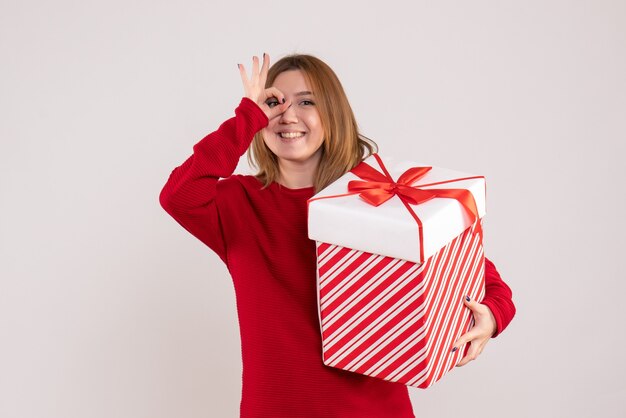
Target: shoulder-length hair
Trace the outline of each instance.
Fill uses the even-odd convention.
[[[289,70],[301,70],[316,98],[316,106],[320,116],[324,133],[321,157],[314,178],[313,186],[316,193],[359,164],[362,160],[378,150],[376,143],[360,133],[356,120],[341,83],[332,69],[321,60],[311,55],[293,54],[284,57],[273,64],[269,69],[265,88],[271,87],[279,74]],[[277,157],[265,144],[260,130],[254,138],[247,154],[249,164],[258,169],[256,176],[266,187],[279,178],[279,169]]]

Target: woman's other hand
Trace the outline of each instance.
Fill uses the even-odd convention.
[[[453,351],[455,351],[464,344],[469,341],[470,345],[466,354],[457,365],[457,367],[463,366],[469,362],[476,359],[481,353],[486,345],[497,330],[495,317],[487,305],[482,304],[466,297],[463,302],[472,312],[474,319],[474,326],[466,333],[460,337],[454,344]]]
[[[259,71],[259,58],[253,55],[252,73],[249,79],[243,64],[238,64],[239,69],[245,92],[245,96],[256,103],[264,112],[270,120],[282,113],[288,108],[291,103],[287,100],[282,92],[275,87],[265,88],[269,66],[269,55],[263,53],[263,64]]]

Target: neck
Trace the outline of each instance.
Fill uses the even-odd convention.
[[[279,160],[280,177],[277,182],[284,186],[293,189],[309,187],[313,187],[313,180],[318,161],[317,159],[309,159],[307,162],[303,163],[286,160]]]

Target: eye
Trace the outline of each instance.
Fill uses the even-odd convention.
[[[275,99],[269,99],[265,102],[268,107],[272,108],[276,105],[278,105],[278,103],[277,99],[273,98]]]
[[[300,103],[302,104],[309,105],[314,105],[314,102],[313,102],[309,100],[304,100]]]

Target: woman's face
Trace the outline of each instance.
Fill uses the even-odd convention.
[[[316,105],[316,100],[301,70],[289,70],[279,74],[276,78],[273,85],[284,94],[287,101],[291,100],[291,105],[287,110],[269,121],[268,126],[261,131],[265,143],[269,148],[283,163],[287,161],[294,163],[318,164],[321,153],[321,146],[323,142],[323,126]],[[271,108],[278,103],[277,99],[273,98],[267,102]]]

